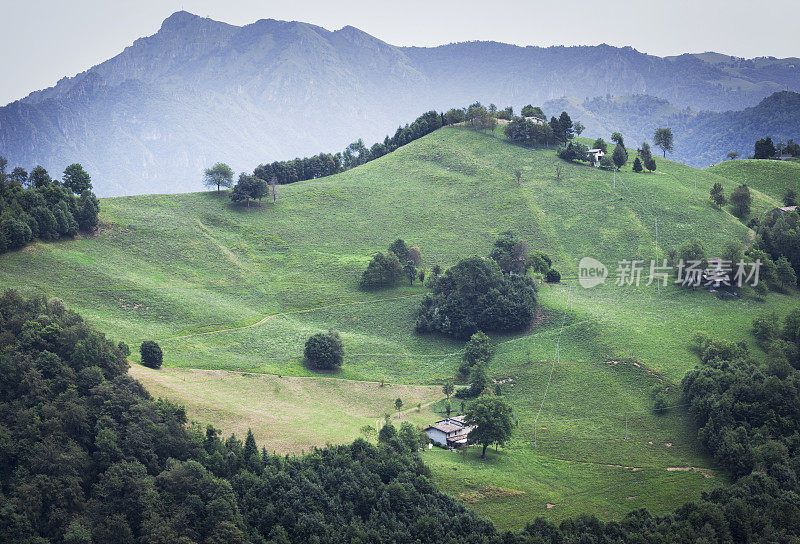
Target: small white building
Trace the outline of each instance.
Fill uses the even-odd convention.
[[[525,117],[524,119],[532,122],[539,125],[543,125],[547,123],[547,121],[537,117],[529,116],[531,117]]]
[[[591,164],[597,167],[599,167],[601,159],[605,156],[605,152],[602,149],[596,148],[592,149],[589,149],[588,152]]]
[[[464,416],[455,416],[457,417],[447,418],[439,421],[425,429],[426,434],[432,442],[443,447],[459,447],[467,443],[467,434],[476,427],[466,425],[464,421]]]

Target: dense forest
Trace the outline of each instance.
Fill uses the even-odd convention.
[[[21,248],[37,238],[46,241],[75,236],[79,231],[89,232],[95,229],[98,223],[98,200],[92,192],[91,178],[79,164],[70,165],[65,169],[62,181],[52,179],[44,168],[37,166],[29,173],[20,167],[15,167],[9,174],[7,161],[0,156],[0,253]]]
[[[164,400],[154,400],[140,384],[127,375],[127,346],[112,342],[55,299],[23,298],[10,290],[0,297],[0,486],[0,543],[223,543],[458,542],[502,544],[624,542],[795,542],[800,532],[800,498],[797,474],[800,463],[800,403],[797,372],[800,312],[791,313],[783,322],[762,318],[754,329],[769,355],[765,364],[752,360],[744,346],[697,337],[703,365],[688,374],[683,383],[683,395],[699,425],[701,440],[735,479],[733,484],[713,491],[663,517],[652,517],[646,510],[634,511],[619,521],[604,523],[589,515],[566,520],[558,526],[538,518],[519,533],[502,533],[436,489],[419,457],[397,436],[375,446],[360,439],[352,444],[316,450],[304,456],[280,457],[258,448],[252,435],[222,439],[218,429],[188,425],[184,408]]]

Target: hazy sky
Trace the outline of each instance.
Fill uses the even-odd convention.
[[[163,19],[181,9],[241,26],[263,18],[306,21],[334,30],[350,24],[394,45],[435,45],[457,41],[492,40],[525,45],[565,45],[606,43],[619,46],[630,45],[641,51],[663,56],[686,52],[716,51],[744,57],[765,56],[800,56],[800,20],[797,15],[799,0],[771,0],[762,3],[751,0],[613,0],[597,1],[575,0],[470,0],[448,1],[426,0],[367,1],[335,0],[227,0],[3,0],[3,24],[0,33],[0,105],[23,97],[32,91],[53,85],[62,76],[72,76],[116,54],[139,37],[156,33]]]

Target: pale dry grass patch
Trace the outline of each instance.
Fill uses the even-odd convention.
[[[190,419],[222,429],[226,435],[232,432],[243,439],[248,428],[252,429],[258,444],[278,453],[296,453],[329,443],[347,443],[361,436],[361,428],[366,425],[372,426],[387,413],[393,414],[395,422],[408,420],[421,426],[437,417],[425,405],[442,397],[439,386],[398,385],[324,377],[294,377],[213,370],[201,370],[164,367],[154,370],[132,363],[129,373],[146,387],[154,397],[162,397],[184,405]],[[422,404],[422,409],[395,414],[394,400],[402,398],[404,410]]]

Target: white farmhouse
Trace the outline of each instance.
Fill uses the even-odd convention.
[[[426,434],[432,442],[443,447],[459,447],[467,443],[467,436],[474,427],[466,425],[464,421],[464,416],[455,416],[457,417],[447,418],[439,421],[425,429]]]
[[[605,152],[601,149],[597,148],[593,148],[588,150],[590,161],[592,165],[599,167],[601,159],[605,156]]]

